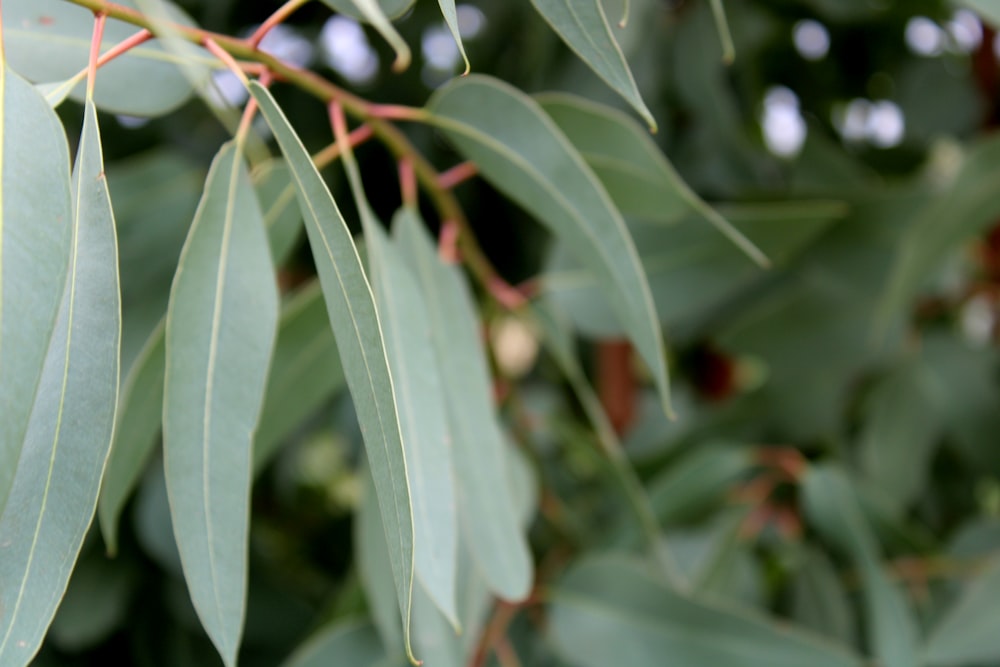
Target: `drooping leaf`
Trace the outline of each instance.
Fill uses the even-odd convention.
[[[1000,621],[996,613],[996,602],[1000,593],[1000,560],[994,559],[987,568],[966,583],[963,595],[943,616],[932,631],[923,650],[924,664],[937,667],[995,663],[1000,657]]]
[[[313,282],[300,290],[286,302],[282,310],[277,340],[258,430],[255,438],[253,455],[255,472],[259,472],[273,456],[287,436],[307,417],[312,414],[344,384],[344,375],[319,282]]]
[[[707,226],[696,216],[690,215],[669,226],[633,224],[630,228],[649,282],[655,305],[662,324],[668,327],[676,327],[704,315],[762,278],[765,273],[729,241]],[[813,202],[739,206],[728,207],[727,211],[736,228],[769,256],[780,267],[796,255],[844,213],[844,206],[831,202]],[[599,274],[577,260],[567,244],[557,243],[551,256],[545,281],[546,293],[572,320],[576,328],[587,336],[616,337],[624,335],[627,329],[613,317],[613,306],[601,285]]]
[[[283,667],[329,667],[339,665],[355,667],[400,667],[407,664],[404,656],[393,657],[388,655],[372,625],[368,621],[354,620],[340,620],[317,633],[298,649],[283,663]]]
[[[241,637],[245,610],[252,435],[257,425],[277,326],[278,298],[262,213],[237,145],[230,141],[220,149],[209,172],[204,193],[184,247],[171,291],[165,333],[166,359],[163,411],[164,458],[172,521],[192,602],[204,627],[227,665],[234,665]]]
[[[96,109],[88,100],[72,181],[72,243],[62,300],[33,400],[32,409],[14,479],[0,522],[0,545],[4,545],[0,566],[0,596],[5,608],[0,620],[0,665],[26,665],[37,651],[59,603],[96,507],[101,476],[111,444],[118,390],[121,318],[117,252],[114,221],[105,178]]]
[[[519,528],[510,492],[504,481],[503,439],[492,404],[491,382],[472,298],[458,269],[440,262],[416,212],[405,208],[394,219],[394,231],[417,278],[427,304],[432,339],[444,387],[452,440],[452,450],[461,530],[487,584],[500,598],[517,601],[528,594],[532,580],[532,563],[523,531]]]
[[[11,67],[31,81],[45,83],[58,83],[72,78],[87,66],[93,30],[93,13],[87,9],[61,0],[9,0],[3,3],[3,19],[6,51]],[[166,51],[157,42],[153,41],[139,46],[101,68],[101,76],[96,79],[94,100],[101,109],[130,115],[149,116],[164,114],[178,107],[190,97],[193,87]],[[139,31],[137,27],[109,18],[106,22],[101,51],[105,51]],[[170,3],[171,18],[180,24],[193,26],[191,19]],[[83,100],[85,81],[81,79],[69,94],[73,99]],[[202,63],[212,63],[211,56],[199,50]],[[135,0],[124,0],[121,4],[135,8]]]
[[[536,100],[565,134],[601,181],[612,200],[622,214],[650,221],[671,223],[693,214],[709,223],[757,263],[766,266],[769,262],[760,250],[725,218],[699,197],[682,179],[651,138],[634,120],[617,110],[574,95],[559,93],[536,95]]]
[[[658,125],[643,100],[623,54],[612,32],[600,0],[531,0],[538,12],[568,46],[602,79],[628,102],[645,121],[653,132]]]
[[[351,15],[366,21],[381,35],[394,51],[396,58],[393,67],[396,71],[405,70],[409,65],[412,57],[410,49],[407,43],[400,35],[392,24],[390,18],[406,11],[412,5],[415,0],[322,0],[331,8],[346,12]]]
[[[910,667],[919,664],[918,653],[919,632],[913,613],[899,589],[890,581],[882,569],[878,546],[858,503],[856,492],[845,473],[832,465],[812,466],[803,480],[803,489],[806,514],[813,525],[829,540],[852,557],[860,570],[872,653],[887,667]]]
[[[3,417],[0,421],[0,514],[3,510],[14,477],[43,364],[63,293],[70,251],[71,231],[71,211],[69,153],[64,131],[58,119],[37,91],[8,68],[0,50],[0,226],[0,403],[3,407]]]
[[[385,647],[396,647],[404,645],[403,629],[400,618],[398,598],[392,570],[386,533],[374,487],[369,466],[362,465],[363,471],[360,475],[362,482],[361,498],[354,524],[355,557],[362,585],[364,589],[371,619]],[[414,585],[414,596],[418,586]]]
[[[281,161],[271,160],[254,170],[253,176],[259,200],[264,203],[265,225],[267,229],[275,266],[282,266],[294,249],[302,230],[303,220],[297,204],[295,191],[288,166]]]
[[[349,231],[330,193],[284,114],[266,89],[253,82],[250,88],[286,157],[296,185],[309,239],[348,384],[363,430],[366,448],[386,529],[393,574],[405,627],[409,626],[414,566],[413,543],[413,518],[406,472],[406,464],[387,357],[373,296]]]
[[[464,74],[468,74],[471,68],[469,60],[462,40],[457,12],[455,4],[455,0],[439,0],[439,5],[446,24],[454,39],[465,65]]]
[[[162,419],[165,366],[164,322],[152,333],[123,381],[114,440],[104,477],[98,509],[98,516],[102,533],[109,553],[117,553],[119,516],[126,502],[137,484],[158,440]]]
[[[620,215],[593,172],[538,104],[521,92],[498,80],[474,75],[451,83],[438,90],[429,102],[430,118],[465,156],[473,160],[484,177],[550,227],[559,238],[598,277],[618,319],[652,373],[669,413],[669,385],[663,343],[648,285],[634,244]]]
[[[560,654],[581,667],[594,667],[618,664],[634,667],[659,667],[665,660],[680,665],[712,665],[716,667],[802,667],[860,667],[863,662],[846,650],[813,637],[770,622],[766,617],[684,596],[669,588],[646,572],[640,564],[620,557],[589,557],[576,564],[557,586],[552,597],[549,633]]]

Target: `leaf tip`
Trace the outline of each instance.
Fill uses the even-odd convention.
[[[396,52],[396,56],[392,66],[392,70],[397,73],[405,72],[410,66],[412,58],[410,50],[407,48],[399,48]]]

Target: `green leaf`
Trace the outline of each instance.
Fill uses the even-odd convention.
[[[633,667],[660,667],[665,660],[678,665],[711,665],[715,667],[802,667],[861,667],[862,661],[845,650],[752,613],[683,596],[651,576],[639,564],[621,557],[589,557],[576,564],[555,589],[550,608],[550,636],[562,656],[581,667],[601,667],[617,664]]]
[[[405,657],[401,656],[394,658],[387,655],[376,632],[369,622],[360,620],[339,620],[314,635],[290,657],[283,663],[283,667],[329,667],[333,666],[368,667],[394,667],[406,665]]]
[[[944,615],[931,633],[924,648],[924,664],[935,666],[954,666],[995,663],[1000,657],[1000,621],[996,613],[997,600],[1000,595],[1000,559],[994,559],[987,568],[968,582],[961,597]]]
[[[387,535],[393,574],[405,627],[409,627],[414,565],[413,539],[414,527],[406,470],[406,464],[387,357],[373,296],[349,231],[329,191],[288,121],[267,90],[252,82],[250,88],[288,161],[296,186],[323,292],[348,384],[363,432]]]
[[[344,375],[319,282],[314,281],[301,289],[287,301],[282,310],[277,341],[253,452],[255,473],[262,470],[291,432],[344,385]]]
[[[122,509],[137,484],[158,440],[162,419],[165,366],[164,321],[153,331],[122,384],[114,441],[104,476],[98,508],[98,516],[102,533],[109,553],[116,554],[118,545],[118,524]]]
[[[278,317],[278,297],[262,214],[237,145],[230,141],[220,149],[209,172],[204,193],[184,247],[171,290],[166,326],[166,364],[163,411],[164,456],[173,527],[191,597],[203,626],[227,665],[235,665],[245,611],[252,436],[259,418]]]
[[[386,41],[395,53],[396,59],[392,68],[397,71],[403,71],[409,66],[412,56],[409,46],[396,30],[390,22],[390,18],[407,10],[415,0],[323,0],[329,7],[342,11],[346,9],[348,14],[367,21]]]
[[[362,464],[360,476],[362,483],[361,498],[357,511],[354,528],[355,558],[368,605],[369,612],[383,644],[388,647],[402,646],[405,641],[400,619],[399,607],[386,533],[373,483],[370,466]],[[414,596],[418,586],[414,585]]]
[[[603,80],[629,103],[644,120],[654,133],[658,125],[643,100],[623,54],[612,32],[600,0],[531,0],[534,7],[571,50]]]
[[[904,597],[884,573],[879,558],[879,549],[857,501],[857,494],[845,473],[832,465],[810,467],[803,483],[804,502],[807,516],[824,537],[852,556],[860,570],[872,651],[885,667],[910,667],[919,664],[917,652],[919,633],[913,613]]]
[[[2,4],[5,46],[11,67],[33,82],[57,83],[72,79],[87,67],[95,17],[88,9],[60,0],[8,0]],[[102,110],[131,115],[152,116],[164,114],[180,106],[190,97],[194,87],[173,62],[174,58],[155,41],[148,41],[102,67],[95,86],[94,100]],[[107,19],[101,47],[102,53],[139,31],[138,27],[113,19]],[[182,25],[195,26],[190,18],[171,3],[171,18]],[[84,98],[86,82],[81,77],[69,95],[78,102]],[[212,58],[202,50],[191,48],[204,63],[213,64]],[[135,8],[135,0],[125,0],[119,4]]]
[[[675,327],[705,315],[764,277],[764,272],[730,242],[708,227],[698,217],[689,215],[670,226],[630,224],[661,323],[665,326]],[[730,206],[727,213],[741,234],[762,249],[780,266],[799,253],[844,213],[844,206],[833,201]],[[620,337],[627,329],[615,320],[612,304],[601,286],[604,281],[592,268],[582,266],[566,243],[556,243],[549,261],[545,281],[546,295],[572,319],[576,328],[586,335],[598,337]]]
[[[577,152],[538,104],[521,92],[498,80],[475,75],[451,83],[438,90],[429,102],[430,121],[439,126],[462,153],[475,162],[481,173],[502,191],[548,225],[568,248],[598,276],[617,316],[654,377],[669,414],[669,385],[663,343],[648,285],[635,247],[622,219],[604,189]]]
[[[88,101],[73,176],[72,242],[66,282],[58,315],[33,400],[32,411],[10,493],[0,521],[0,545],[5,545],[0,565],[0,598],[4,605],[0,635],[0,665],[26,665],[38,649],[64,591],[96,506],[101,477],[111,443],[118,392],[121,310],[114,220],[104,174],[96,109]],[[36,106],[45,104],[36,97]]]
[[[431,335],[443,382],[452,438],[452,449],[461,529],[484,578],[492,591],[502,598],[512,601],[523,599],[530,591],[532,579],[532,562],[525,537],[518,525],[514,501],[504,480],[504,441],[492,403],[492,386],[471,294],[457,268],[440,262],[416,212],[403,208],[394,221],[395,232],[416,275],[428,307]]]
[[[267,229],[275,266],[282,266],[293,251],[302,231],[303,220],[296,201],[296,193],[287,164],[279,160],[270,160],[254,170],[252,175],[257,191],[258,199],[265,203],[264,212],[265,225]]]
[[[442,14],[459,50],[465,66],[464,73],[466,76],[471,68],[470,64],[461,36],[456,8],[455,4],[455,0],[439,0],[439,4]]]
[[[799,624],[813,631],[830,637],[851,646],[855,645],[857,632],[855,613],[839,574],[826,554],[815,547],[807,547],[803,561],[799,566],[792,583],[791,602],[791,617]]]
[[[758,248],[727,220],[699,197],[683,180],[647,133],[629,117],[615,109],[569,94],[549,93],[536,96],[536,100],[566,135],[601,181],[612,200],[622,214],[650,221],[671,223],[693,214],[711,224],[759,265],[767,266],[769,261]]]
[[[72,216],[70,190],[69,151],[62,124],[33,87],[8,69],[0,49],[0,228],[0,403],[3,407],[3,417],[0,421],[0,514],[3,510],[14,477],[43,364],[63,294],[70,251]]]
[[[726,443],[706,442],[678,460],[675,464],[649,482],[648,492],[651,505],[659,521],[664,524],[677,524],[697,518],[722,501],[725,494],[741,476],[745,474],[752,464],[749,450],[744,447],[735,447]]]

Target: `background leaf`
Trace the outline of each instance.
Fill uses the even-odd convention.
[[[5,548],[0,563],[0,598],[6,607],[0,626],[0,664],[27,665],[38,650],[67,585],[68,579],[95,511],[101,477],[111,443],[117,401],[121,323],[117,249],[114,222],[104,172],[96,108],[88,102],[72,179],[72,242],[65,288],[38,385],[34,393],[32,410],[14,480],[0,522],[0,544]]]
[[[278,301],[262,214],[237,145],[231,142],[223,146],[210,169],[203,196],[182,253],[171,292],[166,327],[166,368],[163,405],[164,457],[172,520],[190,594],[201,621],[227,666],[235,664],[243,626],[246,590],[252,433],[256,430],[277,323]]]

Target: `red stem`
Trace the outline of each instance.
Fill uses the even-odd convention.
[[[87,94],[88,98],[93,96],[94,87],[100,54],[100,50],[107,16],[102,12],[96,12],[88,64],[87,79]]]
[[[478,170],[476,166],[473,162],[469,161],[457,165],[440,174],[438,178],[438,185],[443,189],[448,190],[453,189],[458,185],[470,179],[478,174]]]

